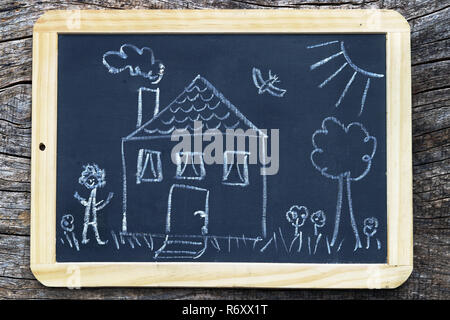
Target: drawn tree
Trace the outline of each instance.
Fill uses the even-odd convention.
[[[313,165],[322,175],[330,179],[337,180],[338,184],[338,191],[334,231],[330,245],[334,246],[338,237],[341,222],[343,207],[343,199],[347,199],[350,222],[355,238],[355,250],[362,247],[355,219],[352,202],[351,184],[364,178],[370,170],[372,161],[375,154],[377,145],[375,137],[371,136],[361,123],[353,122],[346,126],[334,117],[328,117],[323,120],[321,129],[316,130],[312,137],[313,150],[310,157]]]
[[[153,95],[154,101],[152,107],[151,118],[159,112],[159,88],[155,86],[161,81],[164,74],[165,68],[164,64],[160,61],[155,59],[152,49],[147,47],[139,48],[131,44],[125,44],[120,47],[119,51],[109,51],[103,54],[103,63],[110,73],[117,74],[127,70],[129,71],[130,76],[139,76],[149,81],[153,88],[149,88],[145,86],[138,88],[138,106],[136,127],[140,127],[143,123],[145,114],[143,114],[143,105],[144,95]]]

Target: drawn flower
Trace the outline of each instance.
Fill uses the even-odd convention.
[[[324,226],[326,221],[326,217],[323,211],[321,210],[314,212],[311,216],[311,218],[310,218],[314,225],[318,227],[322,227]]]
[[[309,215],[308,210],[305,206],[301,206],[293,205],[286,214],[286,218],[295,228],[295,236],[296,234],[297,236],[299,227],[303,226]]]
[[[326,221],[326,217],[323,211],[321,210],[320,210],[313,213],[310,218],[311,222],[314,224],[314,234],[316,235],[318,234],[318,230],[317,229],[322,227],[324,226]]]
[[[83,167],[83,171],[78,181],[82,185],[83,185],[88,189],[93,189],[98,187],[102,187],[106,184],[105,177],[105,172],[104,170],[99,168],[96,164],[88,164],[84,166]]]
[[[373,237],[377,231],[378,225],[378,220],[374,217],[369,217],[371,218],[366,218],[364,221],[363,232],[366,236],[367,240],[366,250],[370,248],[371,237]],[[376,239],[376,241],[378,249],[380,249],[380,243],[378,239]]]
[[[74,217],[70,214],[65,214],[61,219],[60,225],[61,227],[64,231],[64,235],[67,242],[70,246],[72,249],[74,244],[76,249],[78,252],[79,250],[79,244],[74,232]],[[64,245],[64,241],[62,237],[61,240]]]
[[[71,214],[67,214],[63,216],[60,223],[62,229],[67,232],[72,232],[74,229],[74,218]]]
[[[364,225],[363,230],[364,234],[368,237],[372,237],[377,231],[378,225],[378,220],[374,217],[369,217],[371,218],[366,218],[364,221]]]

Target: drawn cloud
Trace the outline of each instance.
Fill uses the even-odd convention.
[[[153,84],[157,84],[163,77],[165,66],[161,61],[155,59],[152,49],[145,47],[140,49],[134,45],[130,44],[125,44],[120,47],[119,51],[107,51],[103,56],[103,63],[110,73],[115,74],[128,70],[131,76],[141,76],[150,80]]]
[[[372,159],[375,155],[377,143],[375,137],[369,135],[368,131],[364,128],[362,124],[355,122],[351,123],[346,127],[334,117],[328,117],[323,120],[321,129],[315,131],[312,137],[312,142],[314,149],[311,154],[311,160],[314,167],[321,172],[322,175],[328,178],[337,179],[341,176],[348,175],[349,180],[353,181],[357,181],[363,178],[370,170]]]

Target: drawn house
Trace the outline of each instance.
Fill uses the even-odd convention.
[[[239,151],[228,150],[224,152],[224,164],[205,164],[202,151],[174,155],[186,160],[173,162],[171,156],[172,148],[180,141],[171,141],[171,134],[177,129],[186,129],[190,134],[194,133],[194,121],[202,121],[203,133],[208,129],[218,129],[223,135],[223,145],[225,149],[226,129],[252,130],[266,139],[266,135],[252,124],[247,118],[210,83],[199,75],[189,84],[177,98],[150,120],[122,140],[123,184],[123,212],[122,231],[130,233],[141,232],[163,235],[244,236],[254,237],[266,235],[266,177],[262,174],[260,160],[255,164],[249,163],[250,154],[248,149]],[[241,155],[241,161],[229,161]]]

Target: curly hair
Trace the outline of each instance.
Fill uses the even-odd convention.
[[[88,164],[83,166],[83,170],[80,177],[79,178],[78,182],[83,185],[87,182],[88,178],[92,176],[96,178],[97,180],[97,187],[103,187],[106,183],[105,176],[105,172],[104,170],[99,168],[96,164]]]

